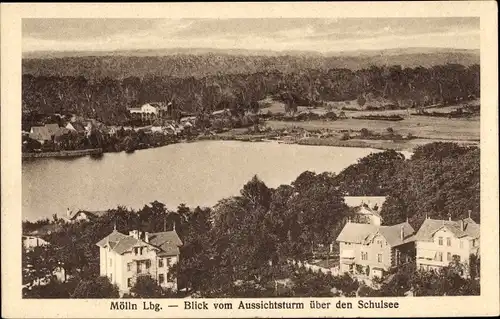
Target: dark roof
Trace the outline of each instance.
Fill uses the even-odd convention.
[[[84,132],[85,130],[85,128],[83,124],[79,122],[71,122],[68,124],[71,124],[76,131],[79,132]]]
[[[29,135],[30,138],[36,140],[42,140],[47,141],[51,140],[51,135],[47,127],[35,126],[34,126],[30,129],[33,131]]]
[[[439,230],[444,227],[450,231],[458,238],[469,236],[473,238],[480,238],[480,224],[475,223],[471,218],[466,218],[460,221],[440,220],[436,220],[428,218],[424,222],[420,228],[416,235],[416,239],[422,241],[431,241],[435,233]],[[463,220],[464,230],[461,229],[461,223]]]
[[[175,255],[179,254],[179,246],[182,246],[182,242],[175,231],[170,231],[166,232],[162,232],[154,233],[149,234],[149,243],[156,247],[160,248],[159,255]]]
[[[341,242],[360,243],[368,243],[372,238],[378,234],[384,237],[390,246],[395,247],[408,242],[414,241],[414,230],[409,223],[404,222],[396,225],[386,226],[377,226],[372,224],[350,223],[346,224],[337,238],[337,241]],[[401,229],[403,229],[403,237],[401,240]]]
[[[147,245],[158,250],[158,256],[170,256],[179,254],[179,247],[183,244],[175,231],[153,233],[149,233],[149,243],[131,236],[120,233],[115,230],[96,244],[100,247],[106,247],[109,243],[109,247],[118,254],[122,254],[136,246],[140,246]]]
[[[84,213],[88,216],[95,217],[99,217],[104,215],[108,212],[106,211],[88,211],[80,210],[73,213],[73,211],[68,219],[72,219],[71,220],[77,217],[80,213]]]
[[[398,224],[389,226],[380,226],[379,231],[382,235],[392,247],[398,246],[415,240],[415,231],[409,223],[406,222]],[[401,229],[403,229],[403,238],[401,238]]]

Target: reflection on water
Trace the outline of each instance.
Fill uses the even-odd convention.
[[[318,173],[326,171],[337,172],[376,150],[359,148],[325,147],[314,147],[273,143],[245,143],[230,141],[207,141],[205,142],[174,144],[159,148],[138,151],[132,154],[123,153],[107,153],[99,158],[86,157],[62,159],[45,158],[23,161],[22,172],[22,199],[23,219],[34,219],[50,217],[56,212],[60,216],[65,213],[66,208],[96,210],[113,208],[122,205],[133,208],[139,208],[155,200],[163,202],[171,209],[183,202],[190,206],[211,206],[221,199],[238,193],[242,186],[256,173],[269,187],[275,187],[292,181],[305,170],[310,170]]]

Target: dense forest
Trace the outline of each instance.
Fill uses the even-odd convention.
[[[54,114],[52,113],[74,114],[99,120],[106,124],[122,124],[127,122],[129,116],[127,107],[136,107],[142,103],[156,101],[174,101],[180,110],[189,113],[202,113],[223,108],[250,110],[259,101],[270,96],[289,105],[314,105],[326,101],[364,100],[366,94],[386,98],[393,106],[404,108],[438,104],[447,104],[480,97],[480,69],[478,64],[467,66],[456,64],[439,65],[430,67],[403,68],[399,65],[378,67],[374,66],[354,71],[346,68],[309,68],[305,69],[283,62],[287,59],[281,56],[277,64],[287,65],[294,71],[282,71],[277,68],[267,70],[260,68],[254,73],[244,73],[238,74],[220,73],[199,78],[193,77],[175,77],[175,72],[166,73],[154,72],[139,76],[128,76],[124,78],[120,75],[108,73],[95,77],[88,75],[75,77],[67,74],[86,74],[76,70],[66,73],[55,72],[49,75],[44,72],[35,72],[33,68],[25,67],[22,82],[22,100],[24,119],[37,113]],[[138,62],[131,61],[127,67],[117,69],[132,69]],[[181,59],[176,65],[180,68],[190,61]],[[47,63],[51,60],[43,60],[40,64]]]
[[[121,79],[129,77],[143,77],[150,75],[163,77],[167,76],[184,78],[192,76],[198,78],[222,74],[245,74],[273,72],[289,73],[314,69],[320,70],[324,72],[330,69],[346,68],[353,70],[367,69],[371,66],[400,65],[404,68],[421,66],[426,67],[449,64],[462,64],[466,66],[479,63],[479,55],[477,50],[418,50],[404,49],[399,51],[395,50],[348,52],[341,54],[320,54],[316,52],[283,52],[268,54],[264,52],[254,52],[214,50],[199,52],[195,49],[187,50],[158,50],[111,52],[103,52],[99,57],[99,52],[77,52],[73,55],[69,52],[49,52],[38,57],[57,57],[55,58],[32,58],[28,56],[23,59],[23,73],[47,76],[71,76],[75,74],[79,74],[91,80],[107,77]]]
[[[96,221],[67,224],[57,218],[23,223],[23,232],[29,232],[44,224],[57,225],[58,230],[45,237],[52,245],[38,252],[23,254],[23,262],[35,264],[35,270],[24,274],[24,283],[28,283],[38,276],[50,273],[50,260],[59,260],[69,275],[76,279],[64,284],[57,284],[61,289],[47,288],[45,293],[37,290],[26,291],[27,298],[38,293],[47,297],[54,297],[54,291],[64,291],[58,296],[89,297],[75,292],[79,285],[89,284],[99,274],[99,256],[95,243],[112,231],[115,222],[118,230],[124,233],[136,228],[151,232],[171,229],[174,223],[183,243],[180,263],[176,265],[180,287],[185,289],[184,293],[196,293],[206,297],[243,296],[271,296],[277,292],[273,288],[266,289],[274,279],[290,276],[295,283],[294,289],[283,294],[298,296],[333,296],[332,287],[342,291],[342,295],[351,296],[358,290],[360,284],[348,276],[334,278],[308,272],[304,270],[290,271],[286,259],[306,260],[318,245],[327,245],[334,242],[351,212],[342,200],[344,195],[383,195],[389,197],[380,210],[386,224],[401,222],[407,218],[416,230],[427,216],[438,219],[465,218],[470,212],[472,218],[479,223],[480,182],[479,151],[478,147],[465,147],[450,143],[432,143],[417,148],[410,160],[394,150],[371,154],[338,174],[305,172],[289,185],[282,185],[274,189],[268,187],[257,176],[243,186],[239,196],[224,199],[212,208],[190,208],[182,205],[175,211],[168,211],[163,203],[153,202],[137,212],[121,207],[111,210]],[[451,266],[438,273],[399,271],[391,282],[384,283],[380,291],[363,290],[368,295],[403,295],[410,287],[418,295],[479,294],[478,272],[470,279],[461,279]]]

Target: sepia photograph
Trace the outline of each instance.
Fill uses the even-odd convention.
[[[189,17],[21,17],[20,22],[20,106],[15,150],[20,150],[19,217],[21,221],[20,246],[22,284],[13,289],[24,299],[107,299],[106,311],[150,310],[161,315],[170,300],[182,311],[211,309],[286,311],[319,309],[331,316],[337,308],[390,309],[401,307],[396,298],[424,300],[428,297],[463,297],[484,295],[483,246],[493,244],[480,238],[484,221],[482,130],[485,106],[482,96],[481,18],[477,16],[353,17]],[[239,298],[232,302],[210,303],[210,299]],[[498,235],[498,224],[486,228]]]

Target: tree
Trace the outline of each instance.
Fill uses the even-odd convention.
[[[366,102],[366,98],[362,95],[360,95],[357,99],[357,101],[358,105],[362,107],[364,106]]]
[[[361,137],[367,137],[371,135],[371,133],[368,129],[364,128],[363,127],[360,131]]]
[[[95,299],[96,298],[119,298],[119,290],[117,285],[111,283],[108,277],[104,276],[100,276],[83,280],[78,284],[71,296],[73,298]]]
[[[147,275],[143,275],[141,276],[137,276],[135,283],[130,290],[131,294],[136,297],[143,298],[158,298],[163,297],[164,293],[162,287],[151,277]]]

